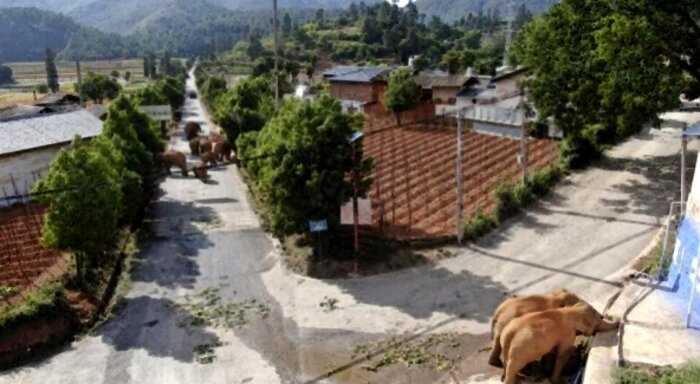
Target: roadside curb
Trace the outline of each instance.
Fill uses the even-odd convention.
[[[613,384],[612,374],[615,366],[619,358],[616,354],[617,348],[619,341],[617,332],[596,333],[591,342],[591,348],[587,357],[585,371],[582,384]],[[649,257],[663,239],[665,226],[662,225],[650,243],[632,260],[619,272],[613,276],[618,279],[622,278],[624,282],[615,298],[609,302],[605,309],[604,313],[614,306],[617,300],[628,287],[628,281],[635,273],[639,272],[635,267],[642,260]],[[624,328],[624,323],[620,325]]]

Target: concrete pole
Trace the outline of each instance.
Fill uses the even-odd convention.
[[[82,78],[80,60],[76,60],[76,66],[77,80],[78,88],[77,90],[79,95],[80,101],[80,106],[84,106],[83,94],[80,90],[82,83]]]
[[[528,147],[527,142],[528,140],[527,125],[525,116],[523,116],[523,121],[521,127],[521,132],[520,155],[522,171],[522,179],[523,183],[527,183],[528,179]]]
[[[279,106],[279,101],[280,97],[279,92],[279,71],[278,73],[279,65],[279,47],[278,24],[278,7],[277,0],[273,0],[273,26],[274,44],[275,56],[274,67],[275,75],[274,73],[275,83],[275,98],[276,106]]]
[[[684,216],[685,212],[685,207],[687,203],[687,181],[686,172],[687,174],[686,166],[687,144],[687,138],[685,134],[685,130],[687,129],[687,123],[683,129],[682,137],[681,160],[681,215]]]
[[[456,173],[457,203],[456,222],[456,227],[458,243],[461,245],[463,240],[463,232],[462,228],[463,224],[463,189],[462,182],[463,174],[462,169],[463,147],[463,118],[461,110],[457,116],[458,129],[457,130],[457,150]]]

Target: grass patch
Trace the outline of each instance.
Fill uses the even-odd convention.
[[[533,173],[530,177],[527,182],[521,182],[516,184],[508,183],[504,183],[498,186],[494,192],[494,196],[496,201],[496,206],[493,213],[489,214],[479,210],[464,224],[463,229],[464,240],[473,241],[485,235],[509,218],[512,217],[541,197],[546,196],[556,184],[561,179],[565,172],[563,168],[555,165],[544,168]]]
[[[661,367],[638,365],[626,368],[621,368],[616,370],[613,375],[615,384],[679,384],[700,383],[700,363],[694,362],[678,368],[668,367]]]
[[[59,306],[64,303],[65,298],[64,294],[65,292],[63,282],[54,282],[43,286],[29,293],[24,300],[16,304],[7,304],[0,307],[0,334],[2,334],[4,329],[10,328],[24,321],[37,317],[41,315],[54,313],[59,310]]]

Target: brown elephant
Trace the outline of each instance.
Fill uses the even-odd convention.
[[[607,331],[616,329],[620,321],[608,321],[589,304],[582,302],[573,306],[531,313],[512,320],[503,330],[500,337],[502,348],[501,359],[504,363],[504,374],[503,379],[506,384],[516,384],[518,380],[518,374],[528,364],[539,360],[551,351],[556,350],[556,361],[551,378],[552,384],[560,381],[562,371],[569,358],[574,351],[577,333],[589,336],[599,331]]]
[[[200,138],[199,141],[199,152],[200,156],[205,153],[212,152],[213,146],[213,144],[209,139],[205,138]]]
[[[190,150],[192,155],[197,156],[199,155],[200,151],[200,139],[202,138],[196,137],[190,140],[189,139],[189,144]]]
[[[209,138],[211,142],[212,140],[212,143],[222,142],[226,140],[225,139],[223,135],[219,133],[211,132],[210,131]]]
[[[180,168],[184,177],[188,175],[186,157],[184,153],[174,150],[169,150],[159,155],[159,160],[162,165],[165,169],[167,174],[170,175],[171,173],[170,168],[174,166]]]
[[[203,162],[199,162],[193,169],[195,176],[205,182],[208,178],[208,171],[207,166]]]
[[[501,351],[500,336],[502,331],[507,324],[514,319],[529,313],[575,305],[581,301],[579,297],[572,293],[564,289],[559,289],[548,294],[540,295],[518,296],[509,298],[502,302],[495,311],[491,321],[491,326],[492,348],[488,363],[493,366],[502,367],[502,363],[500,359]]]
[[[232,148],[231,144],[227,141],[219,141],[213,143],[213,152],[216,156],[217,160],[223,162],[225,160],[230,162],[232,157]]]
[[[205,153],[201,153],[200,158],[202,163],[206,165],[209,164],[214,167],[218,165],[217,161],[217,157],[215,153],[211,152],[203,152]]]
[[[194,122],[187,122],[184,129],[186,137],[188,141],[191,140],[199,135],[202,131],[201,127],[198,123]]]

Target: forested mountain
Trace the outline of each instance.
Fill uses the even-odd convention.
[[[130,45],[119,36],[106,34],[97,30],[80,26],[71,19],[65,16],[32,8],[9,8],[0,10],[0,62],[32,60],[39,60],[44,57],[46,47],[58,52],[63,51],[67,46],[80,47],[83,57],[90,58],[118,57],[131,49]]]
[[[416,4],[420,12],[429,16],[437,16],[447,22],[454,21],[462,17],[466,17],[468,13],[474,14],[496,12],[503,18],[509,18],[514,10],[523,5],[533,13],[540,13],[545,11],[554,4],[558,3],[558,0],[416,0]]]

